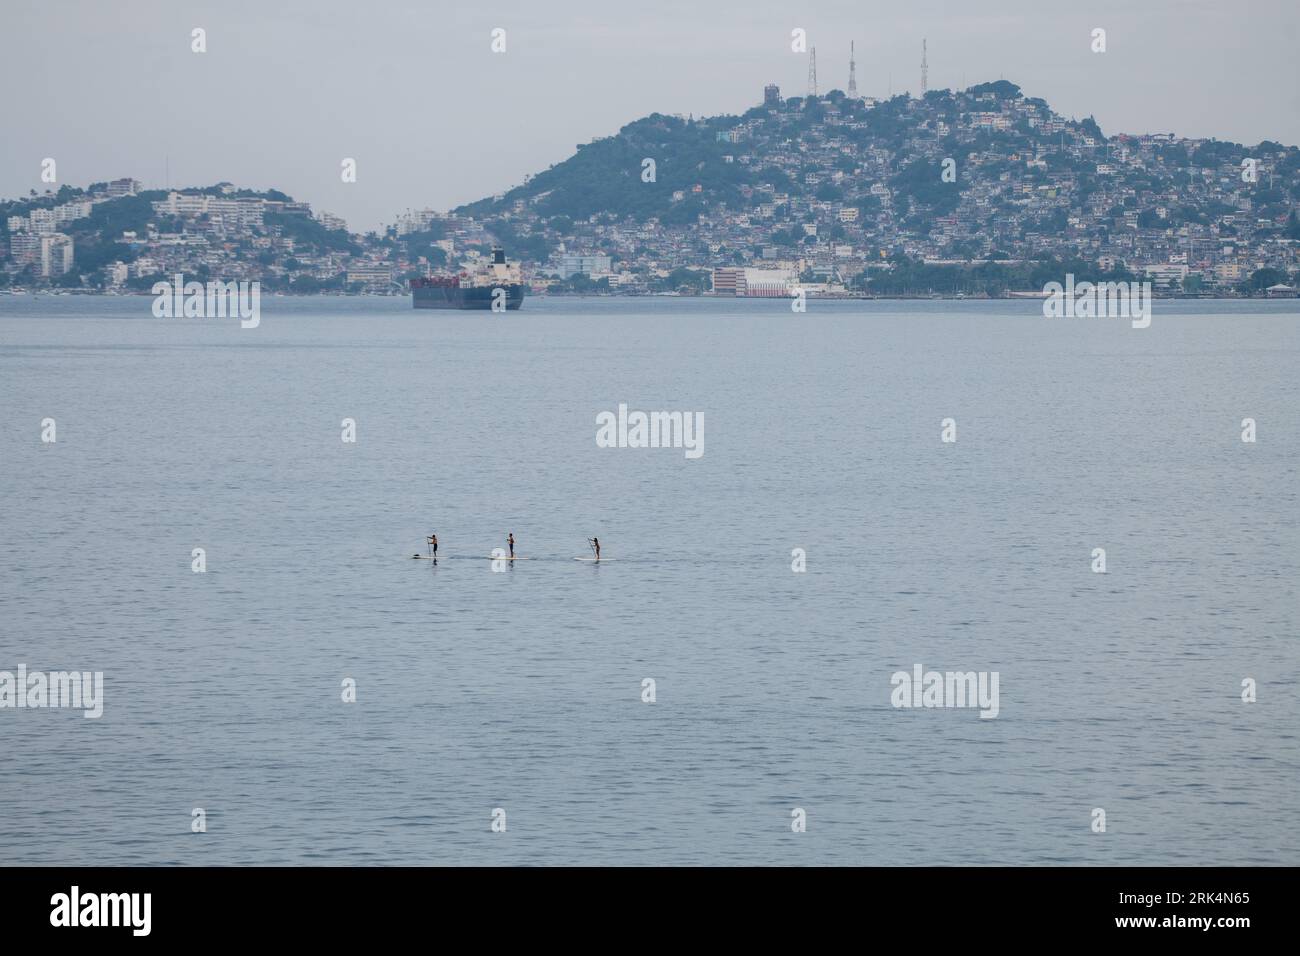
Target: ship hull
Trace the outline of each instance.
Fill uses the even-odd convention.
[[[506,290],[505,304],[506,310],[517,310],[521,308],[525,294],[525,287],[519,283],[500,286],[465,287],[428,286],[412,288],[413,308],[420,309],[487,310],[492,308],[494,291],[498,288]]]

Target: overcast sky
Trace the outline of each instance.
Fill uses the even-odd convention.
[[[806,92],[807,57],[790,51],[790,30],[802,26],[816,49],[820,90],[847,87],[849,40],[856,40],[860,93],[919,92],[921,39],[928,38],[930,88],[959,87],[1005,77],[1067,116],[1095,115],[1105,132],[1158,132],[1255,142],[1300,143],[1300,4],[1295,0],[1002,0],[798,3],[739,0],[560,2],[466,2],[218,0],[0,0],[0,197],[15,197],[39,189],[41,159],[56,158],[59,182],[77,185],[130,175],[155,188],[183,186],[228,181],[255,188],[275,187],[347,219],[353,230],[376,229],[407,208],[446,208],[507,189],[587,142],[651,112],[705,115],[741,112],[761,101],[763,84],[777,81],[786,97]],[[1089,35],[1095,26],[1107,29],[1108,52],[1092,54]],[[339,174],[343,157],[356,158],[359,181],[344,185]],[[191,29],[206,29],[208,53],[191,53]],[[506,29],[507,53],[490,52],[492,28]]]

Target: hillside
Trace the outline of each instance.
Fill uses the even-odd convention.
[[[1253,146],[1164,135],[1105,135],[1092,118],[1066,119],[1010,82],[998,81],[961,91],[933,90],[920,100],[904,95],[881,101],[852,99],[837,90],[821,98],[788,98],[735,115],[695,119],[656,114],[626,125],[616,135],[578,146],[575,154],[508,192],[455,209],[453,216],[475,219],[523,258],[541,262],[559,246],[608,251],[628,263],[638,258],[638,246],[655,246],[656,258],[672,265],[752,264],[770,258],[837,255],[847,245],[862,263],[888,256],[958,260],[1110,257],[1129,262],[1167,259],[1231,241],[1256,249],[1278,240],[1300,240],[1300,150],[1268,141]],[[642,181],[643,160],[654,160],[654,182]],[[695,254],[675,256],[672,243]],[[1282,269],[1296,264],[1283,253]]]
[[[558,291],[697,292],[709,289],[717,267],[753,268],[759,284],[799,283],[882,294],[1003,294],[1009,290],[1032,291],[1067,272],[1094,279],[1151,277],[1163,294],[1261,294],[1275,284],[1300,285],[1300,149],[1268,141],[1250,145],[1162,134],[1106,135],[1092,118],[1067,119],[1005,80],[959,91],[933,90],[923,98],[855,99],[835,90],[823,97],[783,99],[770,87],[762,103],[741,114],[699,118],[652,114],[590,144],[507,192],[444,213],[409,212],[383,234],[351,235],[342,220],[276,190],[253,191],[226,183],[174,191],[146,190],[130,178],[0,202],[0,287],[131,291],[173,274],[257,279],[269,290],[294,292],[403,291],[407,278],[455,268],[496,242],[524,264],[534,284]]]
[[[68,185],[42,195],[0,202],[0,285],[56,286],[69,289],[118,287],[139,290],[179,270],[203,279],[213,275],[252,275],[271,288],[289,288],[295,280],[302,291],[314,291],[339,277],[343,264],[363,251],[354,236],[311,215],[309,207],[276,190],[237,189],[227,183],[178,191],[144,190],[133,180],[120,181],[133,184],[128,195],[111,194],[108,183],[95,183],[84,189]],[[42,261],[30,241],[45,235],[69,240],[73,253],[71,265],[42,275]],[[173,211],[167,211],[169,195],[183,197]],[[48,218],[38,222],[33,218],[44,213]]]

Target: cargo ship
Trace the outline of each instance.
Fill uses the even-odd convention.
[[[417,277],[410,281],[414,309],[479,309],[483,310],[498,309],[518,310],[522,305],[525,289],[519,264],[507,264],[504,251],[498,247],[492,250],[491,261],[464,268],[456,275]]]

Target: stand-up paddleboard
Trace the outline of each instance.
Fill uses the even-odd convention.
[[[490,555],[485,557],[489,560],[501,560],[505,561],[528,560],[531,558],[523,556],[494,556]]]
[[[440,559],[436,556],[413,554],[411,559],[436,561]],[[441,556],[443,560],[447,560],[447,556]]]
[[[609,561],[616,560],[616,558],[612,557],[597,558],[593,557],[576,557],[573,559],[582,562],[599,563],[603,561]]]

